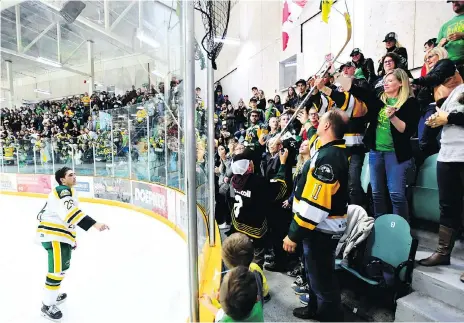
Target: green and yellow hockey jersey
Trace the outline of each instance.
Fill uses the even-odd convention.
[[[69,244],[75,247],[76,239],[76,226],[78,226],[86,231],[97,222],[82,211],[79,206],[79,202],[75,190],[67,186],[60,185],[53,189],[48,196],[46,204],[37,216],[39,223],[37,229],[37,238],[38,242],[44,242],[57,241]]]
[[[348,176],[349,162],[344,140],[335,140],[320,147],[312,157],[310,161],[305,164],[302,174],[297,184],[293,204],[294,217],[289,230],[289,237],[293,242],[301,241],[309,231],[316,230],[325,233],[335,235],[340,235],[344,232],[346,225],[348,201]]]

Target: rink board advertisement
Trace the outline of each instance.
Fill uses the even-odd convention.
[[[0,174],[0,191],[9,191],[16,192],[17,190],[16,174]]]
[[[51,192],[52,186],[51,177],[48,175],[36,175],[20,174],[16,174],[17,187],[17,191],[20,192],[37,193],[48,194]]]
[[[140,207],[147,209],[156,213],[166,218],[168,217],[167,190],[166,188],[161,186],[140,182],[132,181],[133,199],[133,204]]]
[[[168,213],[167,217],[170,222],[174,224],[176,224],[176,195],[181,193],[174,191],[176,190],[168,189],[167,190],[167,197]]]
[[[93,177],[82,176],[78,176],[76,186],[74,186],[74,189],[78,192],[78,196],[83,197],[92,198],[94,195],[94,188]]]
[[[102,177],[93,177],[93,183],[94,197],[96,198],[105,199],[127,203],[130,203],[131,197],[130,182],[127,180],[118,178]]]
[[[180,193],[176,193],[176,225],[181,228],[182,232],[183,231],[186,235],[188,231],[187,212],[186,196]]]

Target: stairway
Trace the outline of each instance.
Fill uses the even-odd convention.
[[[460,322],[464,321],[464,284],[460,280],[460,276],[464,271],[464,245],[458,241],[454,250],[450,266],[424,267],[417,264],[413,272],[412,293],[404,297],[397,300],[397,306],[395,316],[395,321],[400,322]],[[422,259],[427,257],[433,252],[437,239],[437,234],[420,232],[418,233],[419,243],[419,250],[416,255],[416,260]]]

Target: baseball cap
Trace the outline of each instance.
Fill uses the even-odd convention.
[[[302,84],[306,85],[308,83],[303,79],[298,80],[295,84],[295,85]]]
[[[344,67],[355,67],[355,64],[353,62],[349,61],[345,63],[340,66],[339,70],[340,72],[342,71]]]
[[[397,41],[397,37],[398,38],[396,33],[395,32],[391,32],[386,35],[384,40],[382,41],[385,42],[390,41],[392,40]]]
[[[358,54],[362,54],[361,50],[358,48],[354,48],[351,53],[350,56],[351,57]]]
[[[233,173],[233,174],[240,175],[244,175],[247,171],[249,167],[250,163],[252,159],[251,152],[247,149],[242,153],[235,156],[234,155],[233,161],[231,165],[231,169]]]

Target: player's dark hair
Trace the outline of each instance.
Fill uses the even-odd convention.
[[[258,88],[256,87],[252,87],[252,90],[258,90]]]
[[[338,139],[343,139],[344,135],[347,130],[347,118],[344,117],[344,112],[340,110],[335,109],[328,112],[327,113],[327,120],[330,122],[331,126],[334,136]]]
[[[238,266],[242,266],[249,267],[249,266],[253,260],[254,254],[254,248],[251,240],[245,234],[241,233],[234,233],[224,240],[222,248],[222,258],[227,268],[231,269]]]
[[[61,179],[64,178],[65,178],[67,172],[73,169],[70,168],[68,167],[64,167],[55,172],[55,179],[59,185],[62,185]]]
[[[241,321],[248,317],[257,301],[258,288],[255,276],[247,267],[240,266],[233,269],[226,274],[221,285],[219,299],[224,312],[234,320],[237,321]]]

